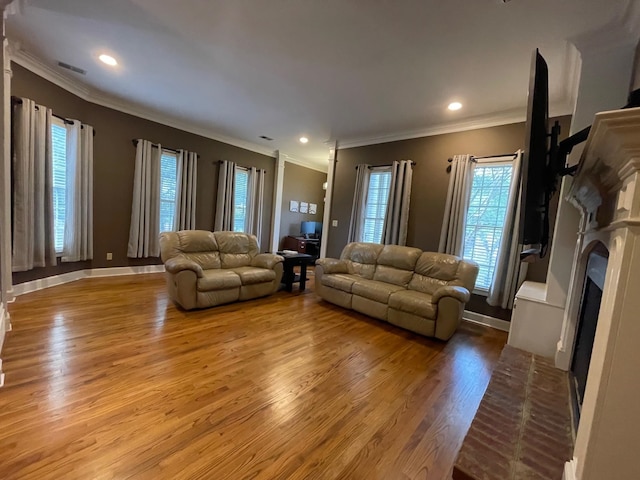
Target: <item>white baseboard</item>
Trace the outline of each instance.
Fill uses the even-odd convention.
[[[3,345],[5,337],[5,333],[10,330],[10,323],[9,314],[5,307],[4,303],[0,302],[0,356],[1,354]],[[0,388],[4,385],[5,376],[2,367],[2,360],[0,357]]]
[[[75,281],[82,278],[85,278],[86,274],[86,270],[77,270],[79,271],[70,272],[34,280],[14,285],[14,294],[17,296],[47,288]]]
[[[35,280],[14,285],[13,289],[16,296],[75,281],[84,278],[93,278],[128,275],[152,273],[160,273],[165,271],[164,265],[146,265],[144,266],[114,267],[106,268],[88,269],[71,272]]]
[[[573,459],[565,463],[564,467],[563,480],[575,480],[577,479],[576,475],[577,459],[574,457]]]
[[[88,270],[84,271],[87,272],[86,276],[91,277],[103,277],[116,276],[140,274],[155,273],[163,273],[165,270],[164,265],[146,265],[144,266],[118,267],[102,268]]]
[[[509,332],[510,326],[510,322],[502,320],[489,316],[466,310],[463,313],[463,320],[473,323],[479,324],[500,330],[502,331]]]

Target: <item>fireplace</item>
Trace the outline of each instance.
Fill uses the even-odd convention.
[[[581,409],[584,397],[589,368],[595,336],[605,279],[608,256],[608,251],[602,243],[598,243],[588,256],[586,273],[580,309],[575,342],[570,371],[571,375],[572,397],[574,401],[574,412],[575,428],[577,429]]]
[[[560,339],[556,354],[556,366],[570,371],[575,378],[577,404],[581,404],[572,460],[565,465],[564,479],[588,480],[640,478],[640,461],[637,450],[640,440],[640,372],[637,366],[640,361],[640,216],[640,108],[597,113],[584,150],[578,171],[569,186],[567,198],[581,213],[568,295]]]

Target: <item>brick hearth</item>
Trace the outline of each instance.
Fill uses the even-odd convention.
[[[554,368],[552,361],[506,345],[503,350],[499,361],[492,375],[490,382],[456,460],[452,476],[453,480],[561,480],[563,473],[564,463],[571,458],[573,449],[568,378],[567,372]]]

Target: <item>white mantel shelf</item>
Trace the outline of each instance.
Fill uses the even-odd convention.
[[[610,111],[597,114],[587,141],[578,171],[568,194],[569,200],[586,213],[592,216],[584,227],[593,229],[606,227],[611,228],[621,221],[637,224],[640,219],[640,204],[632,202],[636,193],[628,188],[635,186],[637,173],[640,169],[640,108]],[[617,200],[615,205],[605,203],[606,199],[613,200]]]
[[[576,333],[587,260],[590,253],[598,242],[607,248],[609,256],[597,327],[571,469],[577,480],[625,479],[640,478],[640,345],[640,108],[601,112],[596,116],[576,175],[567,199],[581,211],[582,217],[577,244],[576,259],[556,362],[570,358]]]

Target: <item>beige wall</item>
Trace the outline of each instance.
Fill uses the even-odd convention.
[[[14,274],[14,284],[67,271],[85,268],[110,267],[158,263],[158,259],[128,259],[126,255],[130,222],[135,152],[132,139],[143,138],[170,148],[193,151],[199,153],[196,216],[196,228],[209,230],[213,228],[218,176],[218,161],[223,159],[235,161],[241,166],[249,167],[254,166],[266,170],[262,245],[269,245],[275,164],[274,158],[130,115],[85,101],[14,63],[12,83],[12,95],[30,98],[53,109],[53,113],[69,118],[75,118],[93,126],[97,132],[94,141],[94,260],[45,269],[39,269]],[[106,261],[106,252],[113,252],[113,261]]]
[[[300,223],[303,221],[313,221],[322,222],[324,211],[324,196],[325,192],[322,187],[322,184],[327,181],[327,174],[292,163],[285,162],[280,230],[280,248],[282,248],[282,239],[288,235],[299,235],[300,231]],[[317,204],[317,211],[316,215],[290,212],[289,206],[291,200]]]
[[[327,256],[337,258],[347,241],[355,177],[355,166],[360,163],[375,165],[390,164],[393,160],[409,159],[415,161],[407,244],[428,251],[437,251],[438,247],[449,180],[447,159],[456,154],[469,153],[478,156],[510,153],[524,147],[525,123],[518,123],[494,127],[346,149],[338,151],[331,213],[333,219],[338,220],[338,227],[330,227]],[[530,264],[528,278],[537,281],[545,281],[548,263],[548,257],[535,264]],[[488,310],[487,302],[475,300],[471,303],[478,306],[474,310],[502,318],[508,318],[508,314]],[[570,116],[560,117],[562,139],[569,133]],[[554,214],[557,195],[555,196],[552,214]],[[550,219],[553,227],[555,216]]]

